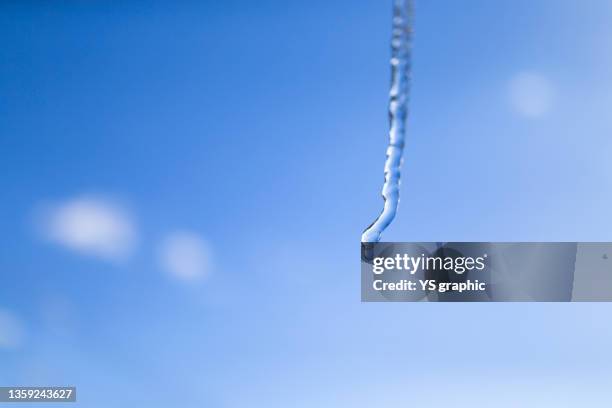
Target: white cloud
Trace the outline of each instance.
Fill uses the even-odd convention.
[[[181,280],[188,281],[192,281],[200,279],[204,277],[209,273],[210,267],[210,250],[208,245],[199,235],[189,232],[175,232],[166,237],[163,241],[160,248],[160,262],[163,269],[168,273]]]
[[[555,92],[554,87],[550,80],[544,76],[540,74],[532,72],[522,72],[511,78],[509,90],[510,102],[516,111],[521,115],[532,118],[542,117],[550,111],[554,102]]]
[[[0,309],[0,349],[11,349],[19,347],[21,345],[23,338],[23,329],[21,323],[13,314],[6,310]]]
[[[65,247],[88,255],[92,255],[111,260],[118,260],[123,259],[130,255],[135,245],[136,239],[136,230],[131,219],[125,211],[114,203],[100,198],[84,197],[79,197],[55,206],[44,212],[41,224],[44,236],[49,240]]]

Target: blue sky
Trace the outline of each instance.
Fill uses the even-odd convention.
[[[0,7],[0,185],[2,192],[0,226],[0,385],[73,384],[79,388],[79,405],[90,407],[306,407],[440,405],[485,406],[498,398],[498,406],[602,406],[610,379],[610,308],[604,304],[363,304],[359,303],[359,236],[382,208],[380,194],[387,126],[386,112],[391,5],[372,1],[234,2],[127,2],[123,4],[4,2]],[[383,239],[400,241],[507,240],[612,240],[611,140],[612,7],[603,1],[417,1],[411,114],[399,214]]]

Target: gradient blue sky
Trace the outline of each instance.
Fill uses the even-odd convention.
[[[389,72],[390,3],[375,1],[232,1],[216,2],[55,2],[9,1],[0,4],[0,276],[0,385],[74,384],[79,388],[79,407],[302,407],[497,406],[604,406],[609,399],[612,330],[609,305],[601,304],[363,304],[359,302],[359,235],[380,210]],[[612,115],[612,5],[605,1],[511,0],[417,1],[412,102],[400,211],[384,239],[400,241],[505,240],[612,240],[610,213],[612,206]],[[119,203],[138,235],[136,247],[120,260],[96,256],[45,240],[37,220],[42,207],[94,196]],[[212,265],[203,279],[185,282],[165,272],[158,262],[160,242],[175,230],[194,233],[209,244]],[[528,114],[532,97],[543,109]]]

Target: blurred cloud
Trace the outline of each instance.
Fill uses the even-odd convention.
[[[542,117],[550,111],[554,101],[555,93],[554,86],[548,78],[540,74],[533,72],[521,72],[514,76],[510,81],[509,94],[511,103],[514,109],[521,115],[532,118]]]
[[[10,312],[0,308],[0,349],[11,349],[19,347],[22,342],[24,333],[22,325],[18,318]]]
[[[163,241],[160,248],[159,255],[161,266],[167,273],[181,280],[188,281],[192,281],[200,279],[208,275],[210,268],[210,250],[206,241],[197,234],[185,231],[180,231],[168,235]]]
[[[135,247],[136,239],[136,229],[130,216],[120,207],[111,201],[99,198],[87,197],[78,197],[52,207],[43,212],[40,224],[43,234],[49,241],[54,242],[74,251],[110,260],[120,260],[129,256]]]

